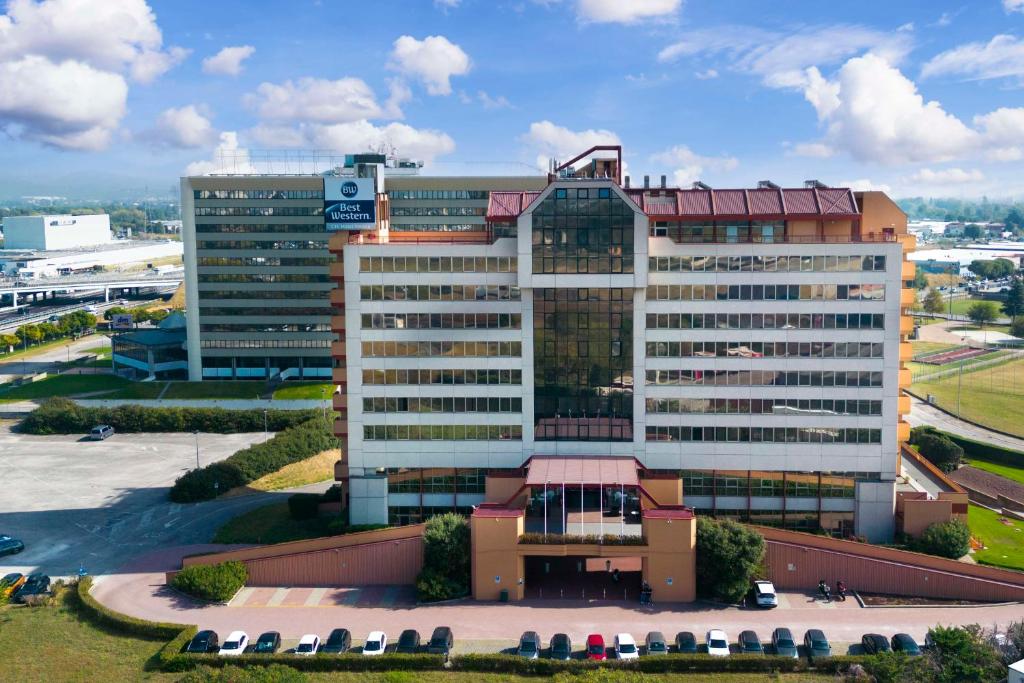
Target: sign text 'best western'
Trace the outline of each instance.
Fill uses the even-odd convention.
[[[373,178],[354,178],[324,177],[324,214],[327,231],[348,230],[362,230],[371,229],[376,226],[376,205],[375,182]]]

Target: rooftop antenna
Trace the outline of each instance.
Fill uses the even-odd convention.
[[[808,189],[827,189],[829,186],[815,179],[805,180],[804,187]]]
[[[767,189],[778,190],[782,188],[778,185],[769,180],[762,180],[757,183],[758,189]]]
[[[707,191],[712,190],[712,187],[701,181],[697,180],[692,183],[692,189],[699,190],[705,190]]]

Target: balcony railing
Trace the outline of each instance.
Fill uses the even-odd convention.
[[[648,544],[644,536],[636,534],[626,534],[622,535],[616,534],[568,534],[548,533],[548,534],[532,532],[522,534],[518,539],[518,544],[545,545],[615,545],[642,546]]]

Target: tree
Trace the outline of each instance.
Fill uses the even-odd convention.
[[[1007,298],[1002,307],[1003,312],[1012,319],[1020,315],[1024,314],[1024,282],[1019,278],[1015,278],[1007,295]]]
[[[0,347],[6,347],[8,353],[13,352],[15,348],[20,342],[19,337],[13,334],[8,334],[0,334]]]
[[[30,345],[38,343],[43,338],[37,325],[28,324],[18,327],[15,332],[15,333],[23,345]]]
[[[1018,317],[1012,321],[1010,328],[1009,334],[1016,337],[1020,338],[1024,338],[1024,317]]]
[[[43,322],[38,324],[38,328],[42,339],[45,340],[55,339],[61,336],[61,331],[58,326],[48,322]]]
[[[981,237],[983,232],[980,226],[976,224],[969,224],[965,226],[963,233],[965,238],[973,239],[977,239]]]
[[[1013,261],[1003,258],[998,258],[991,261],[990,272],[990,278],[997,279],[1008,277],[1016,272],[1017,268]]]
[[[988,301],[978,301],[970,306],[968,310],[968,317],[976,324],[982,327],[995,321],[998,315],[998,307],[994,302]]]
[[[929,526],[912,543],[912,548],[919,552],[951,559],[958,559],[968,553],[970,549],[970,530],[966,523],[958,519],[953,519],[946,522],[936,523]]]
[[[933,431],[916,431],[912,430],[910,443],[917,448],[920,453],[934,465],[946,472],[951,472],[957,469],[962,461],[964,454],[963,448],[944,435]]]
[[[941,313],[945,308],[945,304],[943,296],[938,290],[933,288],[926,295],[923,303],[923,307],[926,312],[934,314]]]
[[[760,534],[735,522],[698,517],[697,522],[696,554],[697,560],[696,574],[697,590],[699,595],[732,603],[740,601],[749,590],[751,581],[761,565],[765,551],[764,539]]]
[[[967,681],[993,682],[1006,680],[1006,670],[1000,661],[999,653],[984,637],[983,630],[977,626],[957,627],[948,627],[936,626],[928,631],[934,646],[925,653],[937,673],[934,679],[937,683],[959,683]]]
[[[470,584],[470,532],[468,520],[461,515],[454,513],[447,513],[429,518],[426,524],[423,537],[424,551],[423,569],[417,579],[417,590],[421,600],[434,601],[459,597],[468,593]]]
[[[105,320],[109,321],[113,320],[114,315],[123,314],[130,312],[126,307],[122,306],[114,306],[104,311],[103,316]]]
[[[1007,214],[1003,221],[1007,228],[1013,230],[1019,230],[1024,228],[1024,216],[1018,208],[1014,207]]]
[[[915,276],[913,282],[914,289],[920,290],[926,288],[928,285],[927,273],[922,268],[918,267],[915,271]]]

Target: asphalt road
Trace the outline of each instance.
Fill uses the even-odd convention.
[[[905,419],[913,427],[925,424],[932,425],[938,429],[968,438],[1019,451],[1024,451],[1024,439],[1003,435],[958,419],[912,396],[911,412]]]
[[[59,365],[65,363],[69,358],[73,361],[86,355],[85,350],[101,346],[110,347],[110,339],[104,335],[91,335],[77,340],[49,348],[38,353],[18,357],[0,362],[0,383],[4,383],[24,374],[32,374],[42,372],[52,372],[57,370]]]
[[[22,554],[0,557],[0,573],[38,569],[53,576],[74,575],[82,564],[90,574],[113,572],[138,555],[171,545],[207,542],[218,527],[241,512],[286,498],[289,492],[266,493],[194,504],[174,504],[167,499],[167,491],[176,478],[196,465],[196,438],[191,434],[118,434],[103,442],[84,441],[80,435],[44,436],[21,435],[10,432],[10,422],[0,426],[0,532],[23,539],[27,547]],[[261,433],[227,435],[199,434],[200,465],[218,461],[265,436]],[[327,483],[308,488],[326,489]]]

